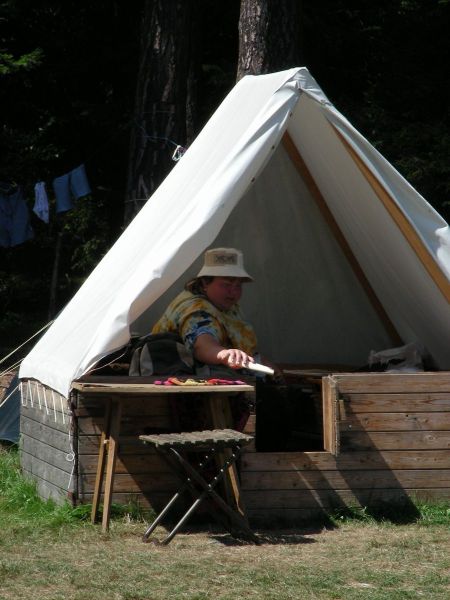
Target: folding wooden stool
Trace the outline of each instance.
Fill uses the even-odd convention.
[[[258,544],[258,539],[248,526],[246,519],[229,505],[214,489],[224,477],[229,467],[235,463],[241,451],[242,446],[252,441],[253,437],[230,429],[216,429],[216,430],[148,435],[142,435],[138,438],[147,444],[151,444],[181,481],[182,485],[159,514],[143,535],[143,541],[147,542],[152,532],[167,514],[176,501],[187,490],[191,491],[195,500],[165,539],[161,542],[154,542],[166,545],[171,541],[181,527],[199,506],[202,501],[208,497],[221,512],[211,510],[212,515],[221,522],[234,537],[242,537]],[[181,453],[202,452],[201,462],[195,467]],[[214,476],[208,482],[205,478],[206,472],[211,476],[211,465],[216,467]],[[222,513],[228,518],[221,520]]]

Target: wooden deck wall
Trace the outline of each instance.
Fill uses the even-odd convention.
[[[402,501],[407,504],[410,498],[450,499],[450,373],[428,373],[413,375],[363,374],[330,376],[325,383],[328,388],[326,420],[335,414],[335,423],[325,423],[336,440],[337,455],[327,452],[256,453],[253,446],[245,448],[241,463],[241,480],[244,500],[252,523],[294,522],[319,516],[339,507],[372,505]],[[77,394],[73,397],[73,418],[58,396],[53,404],[47,396],[48,407],[37,402],[35,393],[33,406],[27,398],[21,416],[23,472],[35,478],[42,496],[63,499],[72,493],[79,502],[90,502],[92,498],[103,414],[102,397]],[[158,509],[176,487],[174,478],[153,451],[138,440],[140,433],[171,428],[171,412],[166,394],[146,402],[145,396],[135,396],[124,404],[113,501],[123,503],[136,501],[142,506]],[[254,418],[248,422],[247,431],[251,432],[254,426]],[[73,442],[75,451],[75,463],[70,462]]]
[[[351,506],[368,506],[399,501],[408,504],[410,498],[437,499],[450,499],[450,373],[427,373],[410,375],[378,374],[341,375],[328,378],[331,389],[335,388],[336,428],[339,449],[337,457],[328,452],[277,453],[245,453],[242,465],[242,484],[245,501],[251,520],[264,522],[281,520],[291,522],[318,516],[332,509]]]
[[[74,424],[67,399],[54,392],[45,389],[41,384],[31,383],[23,385],[23,391],[20,424],[21,438],[20,442],[21,456],[21,463],[24,474],[36,481],[40,496],[45,499],[52,498],[59,502],[67,498],[71,499],[74,491],[75,483],[74,475],[76,464],[76,456],[73,452]]]

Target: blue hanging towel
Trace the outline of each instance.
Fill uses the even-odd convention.
[[[29,221],[29,212],[20,187],[12,185],[10,194],[5,192],[0,193],[0,246],[7,248],[15,246],[25,242],[34,237],[34,234]]]
[[[91,190],[90,186],[88,182],[85,168],[84,164],[82,164],[70,172],[70,187],[71,191],[75,198],[80,198],[87,195],[91,194]]]
[[[53,187],[56,199],[56,213],[65,212],[72,209],[73,205],[70,190],[70,172],[54,179],[53,182]]]
[[[43,221],[48,224],[49,222],[49,206],[48,199],[45,186],[45,182],[40,181],[36,183],[34,187],[35,193],[35,203],[33,208],[33,212]]]

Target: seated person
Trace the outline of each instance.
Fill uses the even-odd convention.
[[[242,251],[231,248],[214,248],[205,252],[204,264],[197,277],[187,283],[184,290],[170,303],[163,315],[152,329],[152,333],[173,332],[179,334],[185,344],[193,353],[197,361],[210,365],[221,365],[235,369],[245,368],[249,363],[254,361],[257,343],[256,336],[252,327],[243,317],[238,303],[241,297],[243,283],[253,281],[244,268]]]
[[[197,277],[187,283],[184,290],[169,305],[152,330],[152,334],[170,332],[177,333],[192,352],[196,360],[209,366],[228,367],[234,369],[242,369],[252,362],[257,349],[257,339],[251,324],[244,319],[238,303],[241,297],[243,284],[253,280],[244,268],[242,251],[232,248],[214,248],[205,252],[204,264]],[[175,397],[172,401],[173,411],[182,429],[207,428],[199,412],[199,403],[186,401],[178,402]],[[249,415],[248,398],[240,394],[230,400],[234,429],[242,430]],[[269,366],[273,367],[269,362],[263,361]]]

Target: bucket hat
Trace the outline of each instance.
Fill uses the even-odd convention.
[[[253,279],[245,270],[243,260],[243,254],[240,250],[232,248],[214,248],[206,251],[204,257],[204,263],[197,277],[209,276],[226,277],[231,277],[240,278],[246,281],[253,281]]]

